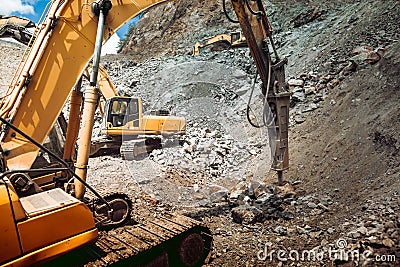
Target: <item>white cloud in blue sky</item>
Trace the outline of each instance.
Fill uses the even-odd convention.
[[[33,3],[36,1],[31,0],[27,1],[17,0],[1,0],[0,9],[0,14],[3,15],[9,15],[16,12],[22,14],[26,15],[35,13]]]
[[[120,42],[120,39],[117,34],[113,34],[106,43],[102,46],[102,50],[101,54],[102,56],[108,54],[117,54],[119,42]]]

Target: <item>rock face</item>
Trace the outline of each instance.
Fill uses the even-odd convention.
[[[146,58],[147,54],[143,54],[144,48],[154,56],[158,56],[180,54],[191,54],[194,43],[202,38],[219,33],[224,33],[225,30],[233,30],[235,27],[231,25],[221,12],[222,8],[221,1],[210,2],[204,1],[179,0],[160,5],[146,12],[139,22],[126,44],[122,49],[122,53],[134,54],[135,58],[142,59]]]

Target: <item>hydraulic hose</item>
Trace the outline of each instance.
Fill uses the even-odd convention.
[[[262,12],[260,11],[254,11],[251,6],[249,2],[249,0],[245,0],[246,4],[247,7],[252,14],[257,16],[258,15],[262,15]]]
[[[235,23],[239,23],[239,21],[237,20],[232,19],[229,15],[226,9],[226,0],[222,0],[223,8],[224,13],[226,17],[230,22]]]
[[[253,83],[252,89],[249,98],[246,110],[246,114],[248,122],[254,127],[257,128],[261,128],[265,126],[268,127],[272,126],[272,125],[274,121],[274,116],[266,115],[270,113],[268,101],[266,101],[266,100],[268,96],[271,78],[271,71],[272,67],[271,66],[271,62],[270,62],[268,70],[268,81],[265,95],[263,100],[264,104],[263,109],[263,123],[261,124],[256,124],[251,120],[250,115],[250,106],[254,91],[258,75],[258,71],[256,74]]]

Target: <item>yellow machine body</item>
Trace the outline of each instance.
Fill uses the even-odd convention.
[[[162,135],[166,136],[171,135],[183,135],[186,131],[186,121],[184,117],[165,115],[143,115],[143,106],[141,98],[127,97],[112,97],[105,102],[105,112],[103,116],[102,134],[113,137],[145,135]]]
[[[0,183],[0,213],[2,218],[0,221],[0,231],[1,235],[0,242],[0,266],[27,266],[40,263],[51,258],[68,252],[88,243],[93,242],[97,239],[97,231],[92,214],[88,207],[80,201],[66,193],[60,189],[54,189],[29,196],[20,198],[17,195],[13,187],[10,183]]]
[[[0,116],[9,120],[20,130],[30,135],[33,139],[42,144],[45,140],[66,102],[73,86],[77,83],[93,55],[94,51],[97,27],[97,18],[93,13],[90,5],[78,0],[61,1],[57,0],[52,2],[48,12],[59,19],[55,22],[52,17],[48,17],[42,25],[29,54],[11,84],[7,93],[7,97],[0,102]],[[10,130],[1,137],[1,146],[6,153],[5,158],[9,169],[25,169],[30,167],[38,154],[39,149],[21,136]],[[148,8],[166,1],[160,0],[144,0],[132,2],[131,0],[112,0],[113,7],[107,17],[104,38],[104,42],[121,27],[125,22],[134,17]]]
[[[247,44],[245,36],[240,31],[238,32],[233,32],[229,34],[220,34],[210,37],[205,40],[201,42],[196,42],[193,48],[193,54],[195,55],[200,54],[202,48],[219,44],[228,47],[228,48],[245,47],[247,46]]]

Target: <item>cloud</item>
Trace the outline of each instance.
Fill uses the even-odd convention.
[[[1,1],[0,10],[0,14],[3,15],[9,15],[14,12],[16,12],[22,14],[35,14],[34,9],[34,7],[30,4],[28,3],[34,3],[31,0],[27,2],[28,1],[16,0],[3,0]]]
[[[113,34],[109,39],[104,45],[103,47],[102,45],[102,50],[101,54],[102,56],[108,54],[117,54],[118,48],[118,46],[120,39],[117,34]]]

